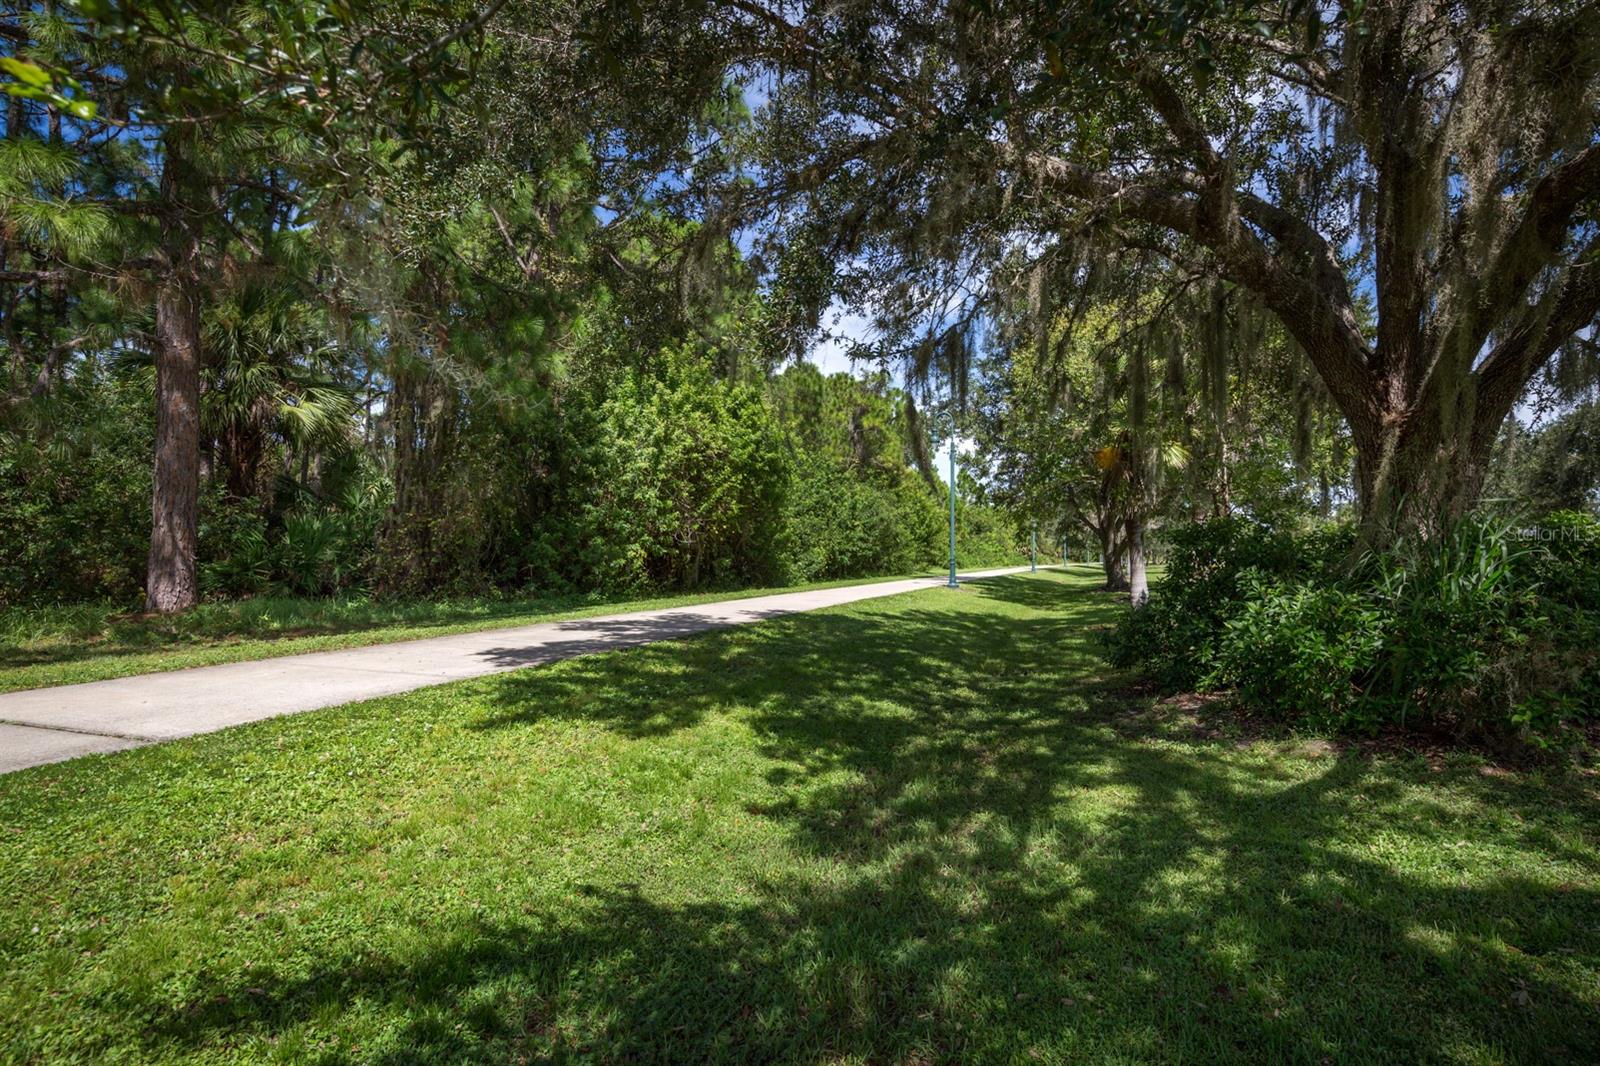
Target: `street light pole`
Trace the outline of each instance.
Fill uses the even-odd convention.
[[[1030,562],[1031,572],[1037,572],[1037,532],[1036,527],[1030,534]]]
[[[949,440],[950,458],[949,509],[949,575],[947,587],[958,589],[956,543],[956,444],[953,418]]]

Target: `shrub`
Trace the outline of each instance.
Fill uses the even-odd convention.
[[[1256,571],[1248,571],[1239,578],[1240,606],[1224,625],[1211,670],[1203,680],[1207,688],[1234,688],[1247,705],[1319,727],[1334,728],[1356,723],[1361,697],[1360,681],[1371,675],[1383,648],[1387,619],[1381,610],[1359,595],[1337,586],[1277,582]]]
[[[1414,715],[1423,720],[1469,728],[1506,721],[1530,681],[1524,647],[1544,624],[1532,585],[1522,578],[1530,572],[1530,550],[1519,543],[1505,524],[1471,518],[1430,539],[1412,538],[1366,560],[1357,577],[1389,616],[1382,667],[1369,688],[1374,699],[1387,704],[1388,716],[1403,724]]]
[[[1514,732],[1536,738],[1554,738],[1579,719],[1600,715],[1600,521],[1585,514],[1552,515],[1532,536],[1495,521],[1471,518],[1431,538],[1414,538],[1352,563],[1350,531],[1324,528],[1295,535],[1234,518],[1173,530],[1170,573],[1153,588],[1150,605],[1127,616],[1113,638],[1113,658],[1122,666],[1142,666],[1169,690],[1192,688],[1231,689],[1245,706],[1282,720],[1322,728],[1370,729],[1383,724],[1418,725],[1476,734]]]
[[[149,544],[152,429],[152,403],[145,381],[87,374],[66,383],[58,396],[31,402],[23,413],[35,417],[31,426],[13,410],[9,424],[0,428],[0,606],[33,605],[107,598],[130,606],[140,599]]]
[[[1600,517],[1583,512],[1563,511],[1547,515],[1535,525],[1516,531],[1534,548],[1529,557],[1532,578],[1550,601],[1578,611],[1600,612]]]
[[[202,501],[200,535],[200,568],[202,591],[207,598],[249,597],[275,592],[320,597],[347,590],[365,591],[373,574],[377,529],[393,495],[388,480],[366,464],[352,463],[347,468],[326,470],[319,492],[290,481],[280,485],[274,509],[265,512],[260,500],[231,498],[220,484],[213,484]]]
[[[798,455],[785,510],[783,548],[784,572],[789,581],[802,582],[850,577],[911,568],[919,546],[914,543],[914,530],[902,522],[902,500],[894,487],[860,479],[841,462],[831,457]]]
[[[625,534],[621,563],[643,583],[661,587],[693,587],[707,583],[772,580],[777,568],[775,544],[789,482],[789,454],[777,420],[758,389],[716,378],[708,361],[689,348],[664,351],[658,374],[638,373],[619,383],[606,405],[607,420],[618,444],[608,506],[611,520],[596,525]]]
[[[1547,515],[1535,526],[1517,532],[1533,546],[1525,558],[1529,582],[1537,588],[1539,608],[1549,622],[1528,645],[1529,671],[1546,682],[1522,699],[1512,714],[1514,722],[1535,735],[1556,735],[1567,724],[1600,716],[1600,517],[1587,513],[1568,511]]]
[[[268,539],[266,519],[256,501],[231,499],[219,484],[213,484],[202,500],[199,534],[201,592],[208,598],[254,596],[269,590],[273,575],[272,554]]]
[[[1153,584],[1149,605],[1127,615],[1112,639],[1112,659],[1118,666],[1143,668],[1170,690],[1195,687],[1215,662],[1219,637],[1241,604],[1240,575],[1249,572],[1265,577],[1292,578],[1304,572],[1326,570],[1334,545],[1348,536],[1342,532],[1328,532],[1302,545],[1287,533],[1237,515],[1173,528],[1169,531],[1166,575]]]
[[[957,553],[961,568],[977,568],[1011,566],[1028,563],[1028,535],[1019,529],[1015,518],[999,509],[979,503],[958,501],[957,530]],[[938,553],[938,562],[948,560],[947,540],[944,549]],[[947,538],[945,523],[940,522],[940,532]]]

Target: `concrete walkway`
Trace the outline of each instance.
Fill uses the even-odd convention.
[[[545,623],[136,676],[75,685],[0,694],[0,774],[93,753],[105,753],[221,729],[279,715],[297,713],[545,663],[574,656],[630,647],[781,616],[942,586],[945,578],[915,578]],[[1027,571],[1020,567],[963,574],[972,580]]]

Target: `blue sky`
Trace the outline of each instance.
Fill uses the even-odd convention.
[[[822,322],[825,332],[831,335],[814,342],[807,357],[825,373],[853,372],[854,368],[847,354],[852,342],[868,340],[871,334],[870,320],[864,315],[848,313],[836,300],[823,315]]]

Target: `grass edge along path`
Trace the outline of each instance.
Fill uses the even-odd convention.
[[[1371,758],[1288,741],[1234,742],[1134,699],[1101,659],[1094,635],[1120,607],[1085,574],[1022,576],[882,599],[260,723],[109,757],[31,769],[0,780],[0,1062],[493,1062],[554,1060],[921,1062],[1508,1062],[1589,1060],[1600,1043],[1600,807],[1593,781],[1547,772],[1490,772],[1472,759]]]

